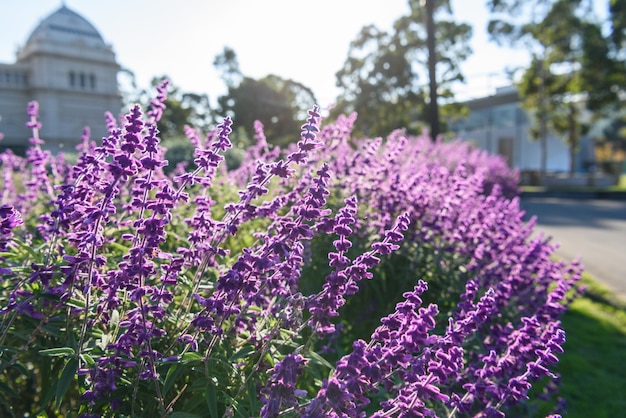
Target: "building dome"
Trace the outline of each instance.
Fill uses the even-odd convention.
[[[82,45],[97,49],[106,49],[108,48],[100,34],[90,22],[80,15],[64,5],[63,6],[41,21],[31,34],[25,46],[42,41],[61,44],[72,45]]]
[[[121,105],[117,76],[120,68],[111,45],[106,44],[102,36],[89,21],[64,5],[47,16],[33,30],[24,46],[17,50],[15,64],[0,64],[0,113],[3,117],[1,129],[6,134],[0,147],[10,147],[25,150],[29,133],[23,122],[23,110],[31,100],[36,100],[41,106],[40,121],[43,125],[42,132],[49,150],[59,150],[68,146],[70,150],[80,141],[80,133],[85,126],[90,126],[94,139],[108,134],[103,124],[105,112],[119,113]]]

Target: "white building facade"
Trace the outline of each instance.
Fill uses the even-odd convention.
[[[0,147],[12,149],[21,154],[28,146],[28,139],[31,135],[25,124],[27,120],[26,109],[27,103],[34,100],[40,104],[40,121],[43,125],[39,135],[45,142],[44,147],[53,151],[74,151],[74,147],[80,142],[83,128],[89,125],[92,138],[99,139],[106,134],[104,114],[108,111],[117,116],[121,109],[122,102],[118,87],[117,76],[120,69],[111,46],[107,44],[93,25],[82,16],[63,5],[39,23],[23,46],[17,51],[15,64],[0,64],[0,132],[4,134]]]
[[[542,146],[541,141],[532,139],[530,132],[532,123],[526,111],[521,107],[521,103],[515,87],[511,86],[497,89],[495,95],[469,101],[465,103],[469,110],[469,115],[465,118],[450,123],[450,130],[463,139],[469,141],[493,154],[499,154],[505,157],[510,167],[519,169],[523,171],[539,171],[541,167]],[[548,172],[567,172],[569,168],[569,148],[560,137],[549,131],[546,140],[546,168]],[[589,138],[583,138],[576,159],[577,170],[585,170],[595,161],[593,147]]]

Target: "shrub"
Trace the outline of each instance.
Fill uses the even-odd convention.
[[[386,139],[355,141],[349,136],[354,114],[321,129],[318,108],[310,110],[299,141],[285,150],[267,147],[261,123],[255,125],[257,143],[248,149],[241,166],[230,171],[222,168],[232,126],[228,118],[203,140],[189,129],[195,159],[187,172],[182,165],[165,175],[165,156],[156,128],[167,92],[164,82],[145,116],[139,106],[133,106],[121,127],[108,115],[109,135],[96,145],[85,133],[76,164],[71,165],[41,149],[36,103],[29,105],[32,146],[23,160],[9,152],[2,154],[3,192],[0,210],[1,280],[0,285],[0,411],[3,416],[42,414],[50,416],[300,416],[304,417],[401,416],[500,416],[526,399],[532,383],[551,372],[565,338],[558,318],[566,310],[581,267],[551,261],[552,246],[542,237],[532,238],[532,224],[524,224],[517,200],[505,197],[516,192],[516,174],[505,169],[500,160],[458,144],[436,144],[395,131]]]

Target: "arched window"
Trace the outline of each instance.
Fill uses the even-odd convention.
[[[69,83],[71,87],[75,87],[76,83],[76,76],[74,72],[72,71],[70,71],[69,76]]]

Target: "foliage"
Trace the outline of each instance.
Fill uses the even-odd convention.
[[[307,112],[316,102],[315,96],[311,89],[296,81],[270,74],[260,79],[255,79],[242,74],[235,50],[226,46],[223,51],[215,57],[213,64],[219,72],[228,90],[227,94],[218,97],[216,105],[212,105],[207,95],[184,91],[170,82],[167,96],[164,100],[163,114],[157,125],[166,147],[173,150],[169,152],[175,163],[181,162],[194,150],[180,140],[185,135],[189,125],[201,131],[210,131],[223,117],[217,115],[228,115],[237,127],[231,138],[236,148],[226,156],[230,167],[237,167],[242,154],[241,149],[249,143],[254,135],[253,124],[257,119],[264,123],[267,134],[273,144],[284,146],[298,139],[293,133],[298,131],[301,121],[307,117]],[[150,105],[150,97],[146,90],[137,88],[132,71],[124,70],[131,80],[132,91],[126,93],[125,102],[130,105],[140,102],[144,107]],[[151,83],[153,88],[169,78],[165,75],[153,78]]]
[[[184,135],[186,125],[192,125],[199,129],[207,129],[214,124],[214,111],[207,95],[184,91],[170,81],[169,76],[164,75],[153,77],[151,81],[151,88],[153,89],[164,81],[168,79],[168,89],[167,96],[164,101],[165,105],[161,119],[157,122],[157,126],[164,141],[174,140],[179,137]],[[148,107],[152,98],[148,90],[137,86],[134,73],[125,68],[122,73],[130,80],[125,84],[130,84],[124,92],[124,103],[130,108],[137,102],[144,107]]]
[[[395,129],[408,128],[410,133],[421,132],[421,124],[428,122],[428,76],[425,71],[428,63],[428,53],[424,9],[415,1],[409,1],[411,13],[396,20],[392,32],[382,31],[374,26],[365,26],[350,46],[348,56],[342,69],[336,73],[337,84],[341,91],[336,107],[332,111],[331,116],[335,117],[355,111],[361,116],[355,126],[356,133],[372,137],[381,136]],[[470,50],[471,27],[466,24],[459,24],[450,19],[451,13],[449,1],[437,1],[435,18],[437,22],[436,42],[438,94],[450,103],[452,98],[451,83],[463,80],[458,64],[469,56]],[[444,113],[455,110],[459,106],[450,106]]]
[[[626,398],[614,395],[626,392],[626,364],[622,361],[626,343],[626,302],[616,297],[612,291],[599,284],[587,275],[583,275],[582,285],[588,286],[584,296],[576,300],[563,317],[563,324],[569,339],[564,345],[565,351],[557,369],[561,375],[560,384],[560,394],[566,402],[567,416],[574,418],[597,417],[608,417],[620,415],[626,405]]]
[[[218,54],[215,58],[213,64],[216,69],[220,72],[222,80],[224,81],[227,87],[234,87],[240,84],[243,77],[235,51],[231,47],[226,46],[221,54]]]
[[[235,87],[230,87],[227,95],[222,96],[218,99],[221,112],[232,116],[234,122],[245,128],[248,138],[252,138],[254,134],[253,124],[255,120],[261,121],[264,125],[268,136],[273,144],[284,146],[296,140],[292,134],[298,130],[303,113],[315,103],[315,97],[312,91],[300,83],[291,80],[287,80],[275,75],[270,75],[258,80],[246,77]]]
[[[500,43],[507,41],[513,45],[524,43],[533,53],[533,59],[517,87],[525,107],[533,112],[537,126],[530,132],[535,139],[546,135],[546,129],[550,128],[564,139],[570,150],[570,174],[575,171],[575,155],[581,137],[587,133],[588,123],[584,122],[583,113],[587,110],[596,111],[613,106],[619,102],[619,92],[624,83],[624,63],[615,53],[610,37],[602,33],[601,23],[592,17],[592,2],[580,0],[559,0],[524,2],[513,0],[492,0],[487,3],[494,16],[487,27],[493,38]]]
[[[615,53],[619,55],[623,53],[626,46],[624,42],[626,41],[626,1],[622,0],[609,0],[609,15],[611,30],[611,39],[615,48]]]
[[[164,111],[166,84],[162,84],[146,115],[134,105],[121,127],[109,116],[109,135],[96,145],[85,136],[77,164],[70,166],[41,149],[36,102],[29,105],[32,146],[25,159],[2,153],[3,191],[0,213],[0,411],[3,416],[250,416],[336,417],[343,416],[498,416],[524,402],[534,381],[551,373],[565,339],[560,323],[580,274],[580,266],[551,261],[552,247],[543,237],[531,237],[532,223],[524,224],[518,202],[503,195],[516,192],[516,173],[508,172],[502,160],[458,144],[435,143],[396,131],[385,139],[355,141],[349,136],[356,116],[338,118],[337,123],[321,127],[317,107],[309,111],[298,142],[283,150],[268,146],[261,122],[254,123],[256,143],[249,148],[241,166],[228,172],[223,166],[224,154],[230,148],[231,118],[205,137],[190,129],[185,131],[195,148],[194,168],[176,167],[169,176],[162,171],[166,163],[156,126]],[[345,354],[325,350],[354,337],[339,327],[351,318],[341,317],[354,295],[387,286],[398,288],[409,285],[393,302],[370,334],[354,340]]]
[[[298,131],[300,121],[306,117],[306,111],[312,107],[316,101],[315,96],[311,89],[298,82],[270,74],[258,80],[242,75],[234,50],[226,47],[222,53],[215,58],[214,65],[222,74],[222,78],[226,83],[228,90],[227,94],[218,98],[219,112],[232,118],[234,123],[245,130],[247,138],[252,138],[254,134],[254,121],[259,120],[264,126],[271,143],[284,146],[297,140],[293,133]]]
[[[213,122],[212,109],[207,95],[181,91],[181,89],[169,83],[168,88],[167,96],[164,101],[163,115],[157,123],[157,127],[162,136],[166,139],[172,137],[184,135],[185,131],[185,126],[189,125],[194,126],[199,129],[207,129]],[[169,80],[168,76],[154,77],[151,84],[153,88],[163,83],[164,80]],[[142,102],[146,104],[150,100]]]

